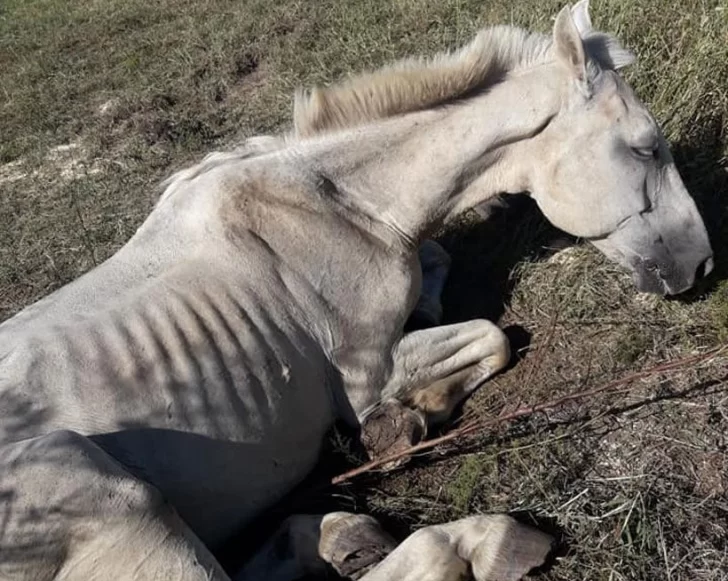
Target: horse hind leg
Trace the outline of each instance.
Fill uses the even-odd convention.
[[[359,581],[387,581],[394,579],[401,581],[458,581],[472,577],[477,581],[519,581],[533,569],[542,565],[552,547],[553,539],[545,533],[524,525],[505,515],[479,515],[444,524],[426,527],[412,534],[376,567]]]
[[[356,581],[381,562],[396,546],[396,542],[381,527],[374,517],[343,512],[335,512],[324,515],[296,515],[288,518],[277,531],[235,577],[233,581],[291,581],[307,576],[327,578],[331,568],[341,577]]]
[[[45,436],[5,445],[0,450],[0,498],[4,498],[0,519],[0,578],[9,581],[98,581],[110,579],[121,581],[160,581],[170,579],[185,581],[226,581],[228,577],[206,548],[152,486],[133,477],[103,450],[89,439],[74,432],[58,431]]]
[[[332,569],[342,578],[354,581],[459,581],[472,576],[477,581],[517,581],[534,568],[542,565],[551,549],[553,540],[550,536],[504,515],[479,515],[444,524],[426,527],[413,533],[398,546],[373,517],[343,512],[337,512],[324,515],[297,515],[287,519],[276,534],[239,574],[233,581],[293,581],[306,575],[327,578],[327,571]]]

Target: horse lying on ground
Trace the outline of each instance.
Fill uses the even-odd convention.
[[[484,30],[464,49],[427,60],[408,60],[333,87],[297,95],[294,136],[268,151],[216,154],[172,178],[158,204],[130,241],[105,263],[0,325],[0,491],[3,501],[0,535],[0,578],[16,580],[228,579],[210,552],[291,490],[315,465],[325,432],[337,418],[364,428],[381,401],[393,402],[428,423],[445,419],[456,404],[508,363],[509,344],[497,326],[482,319],[403,334],[404,323],[419,299],[422,277],[417,248],[444,221],[499,193],[529,192],[553,225],[588,240],[630,270],[639,289],[665,294],[682,292],[711,269],[712,255],[704,225],[678,174],[656,122],[616,71],[632,59],[613,37],[592,30],[585,1],[559,12],[551,38],[507,26]],[[479,516],[417,531],[363,578],[454,580],[470,569],[477,579],[516,579],[541,560],[548,549],[548,538],[503,516]],[[280,545],[262,553],[238,578],[287,579],[316,568],[322,558],[334,561],[362,538],[341,533],[377,528],[364,517],[338,514],[288,523],[289,558],[281,557]]]

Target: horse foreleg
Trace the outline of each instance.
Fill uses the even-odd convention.
[[[373,459],[401,452],[421,440],[429,426],[445,421],[450,417],[456,406],[490,377],[505,367],[511,357],[508,339],[498,327],[486,320],[474,320],[468,322],[415,331],[404,336],[395,349],[393,373],[382,392],[382,400],[360,415],[361,441]],[[395,467],[406,460],[400,459],[384,468]]]
[[[396,399],[423,412],[426,416],[428,424],[442,422],[449,418],[454,408],[489,378],[507,365],[510,358],[509,340],[497,326],[486,320],[479,319],[461,323],[416,331],[404,336],[395,350],[393,375],[382,392],[383,399]]]
[[[188,581],[225,581],[228,577],[206,548],[152,486],[132,476],[103,450],[89,439],[74,432],[60,431],[41,437],[5,445],[0,450],[0,578],[9,581],[104,581],[109,580],[160,581],[172,579]]]

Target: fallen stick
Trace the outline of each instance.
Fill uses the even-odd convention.
[[[564,396],[543,403],[521,407],[511,412],[486,420],[474,420],[439,437],[423,441],[397,453],[373,460],[337,476],[331,480],[331,484],[340,484],[388,463],[463,437],[499,424],[540,412],[554,409],[566,403],[600,394],[630,383],[637,380],[674,371],[680,371],[689,366],[705,362],[728,350],[728,344],[710,350],[702,354],[683,358],[657,365],[612,381],[595,388]]]

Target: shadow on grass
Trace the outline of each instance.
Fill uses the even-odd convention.
[[[501,318],[510,299],[515,284],[511,274],[516,264],[524,260],[536,260],[550,253],[549,244],[555,240],[569,237],[549,224],[529,196],[519,194],[502,198],[503,204],[492,208],[488,220],[465,224],[456,224],[449,228],[439,237],[439,241],[452,257],[452,266],[443,295],[445,324],[481,318],[497,321]]]
[[[697,283],[695,287],[688,292],[673,299],[679,301],[690,302],[715,290],[720,283],[728,278],[728,162],[724,154],[728,135],[724,135],[725,120],[723,115],[717,115],[699,124],[696,135],[688,142],[680,143],[673,147],[673,154],[678,168],[687,188],[695,199],[705,223],[714,252],[715,266],[713,273]]]

